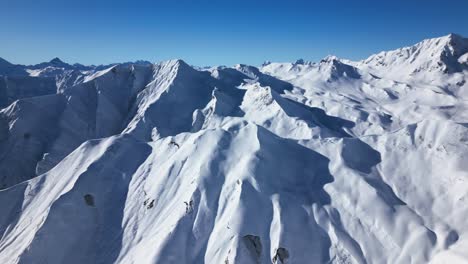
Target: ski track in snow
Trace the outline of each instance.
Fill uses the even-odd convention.
[[[468,39],[452,34],[443,37],[425,40],[413,46],[376,54],[363,61],[355,62],[328,56],[319,62],[267,63],[258,68],[246,65],[227,67],[195,68],[179,59],[152,64],[144,61],[103,66],[70,65],[58,59],[32,66],[14,65],[0,58],[0,263],[327,263],[468,263],[468,106]]]

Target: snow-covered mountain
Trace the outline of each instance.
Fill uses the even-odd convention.
[[[427,72],[431,73],[441,71],[445,73],[449,73],[460,72],[468,69],[467,58],[466,54],[468,51],[468,40],[456,34],[451,34],[444,37],[425,40],[411,47],[405,47],[394,51],[384,52],[374,55],[363,61],[363,64],[378,69],[385,69],[391,72],[401,72],[403,68],[406,72],[402,74],[414,74],[420,72]]]
[[[0,263],[331,263],[468,263],[468,112],[468,39],[452,34],[439,38],[425,40],[413,46],[377,54],[358,62],[328,56],[319,62],[265,63],[259,68],[246,65],[228,67],[196,68],[179,59],[154,64],[142,62],[98,66],[70,65],[57,58],[37,65],[15,65],[0,58]]]

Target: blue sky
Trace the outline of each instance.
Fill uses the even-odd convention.
[[[354,1],[348,0],[308,1],[290,0],[278,1],[214,0],[128,1],[0,0],[0,56],[14,63],[32,64],[58,57],[67,62],[89,64],[102,64],[143,59],[154,61],[176,58],[180,58],[194,65],[232,65],[238,63],[257,65],[266,60],[277,61],[292,61],[299,58],[316,61],[330,54],[345,58],[356,60],[377,52],[413,44],[425,38],[442,36],[452,32],[468,37],[468,0],[400,0],[384,1],[376,0]]]

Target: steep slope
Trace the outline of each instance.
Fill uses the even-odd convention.
[[[151,67],[125,66],[114,66],[110,68],[86,77],[83,82],[64,91],[63,94],[67,99],[67,105],[59,121],[59,134],[52,143],[49,151],[37,165],[37,175],[41,174],[47,171],[54,166],[77,147],[86,140],[91,139],[106,137],[120,133],[125,126],[129,109],[131,108],[137,94],[144,86],[151,71]]]
[[[133,134],[144,140],[156,139],[162,137],[173,135],[183,132],[190,131],[193,111],[204,106],[208,102],[211,97],[211,93],[215,86],[209,72],[201,72],[194,69],[181,60],[173,60],[160,63],[154,66],[153,79],[137,97],[134,109],[131,111],[133,116],[124,132]],[[169,113],[177,113],[175,116]]]
[[[71,263],[96,262],[98,256],[102,253],[104,262],[112,261],[112,253],[103,249],[101,245],[95,244],[101,241],[115,241],[119,233],[120,223],[123,208],[131,176],[150,152],[150,147],[143,143],[139,143],[132,139],[124,136],[100,141],[91,141],[83,145],[50,172],[31,181],[23,183],[15,187],[24,190],[23,196],[17,196],[18,202],[10,206],[5,203],[13,194],[14,188],[0,192],[3,211],[0,222],[4,223],[15,222],[15,226],[2,226],[2,242],[0,248],[0,258],[3,263],[10,263],[14,260],[20,263],[29,263],[38,261],[52,263],[70,262]],[[51,255],[46,252],[60,248],[60,252]],[[52,232],[57,236],[48,236]],[[34,197],[39,199],[30,199]]]
[[[4,77],[0,77],[0,109],[5,107],[11,104],[16,100],[26,98],[38,96],[48,95],[57,93],[57,89],[56,84],[54,78],[40,78],[24,76],[6,76]]]
[[[66,102],[65,98],[61,95],[53,95],[24,99],[17,101],[8,107],[0,111],[0,124],[1,128],[0,137],[0,188],[4,188],[29,179],[36,175],[36,164],[41,159],[43,154],[50,148],[50,143],[57,135],[58,120],[65,106]]]
[[[82,143],[89,139],[106,137],[120,133],[124,129],[128,116],[128,112],[134,102],[136,95],[148,81],[151,71],[151,66],[125,65],[112,67],[87,76],[79,83],[57,94],[54,80],[47,77],[6,77],[8,93],[13,94],[5,98],[18,99],[24,97],[35,95],[34,97],[17,101],[1,112],[5,125],[2,146],[0,151],[4,161],[0,167],[4,173],[0,181],[0,186],[4,188],[48,171]],[[50,130],[53,135],[39,136],[40,146],[33,140],[44,130]],[[25,140],[24,133],[31,135],[31,139]],[[52,93],[50,96],[38,96],[38,95]],[[23,151],[28,148],[32,151]],[[6,166],[13,161],[12,165]]]

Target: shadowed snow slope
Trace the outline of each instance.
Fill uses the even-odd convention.
[[[265,63],[261,68],[245,65],[197,69],[178,59],[156,63],[139,62],[99,66],[70,65],[58,59],[32,66],[16,65],[0,59],[0,263],[276,263],[468,263],[468,202],[468,39],[454,34],[439,38],[425,40],[413,46],[377,54],[359,63],[329,56],[319,62]]]

